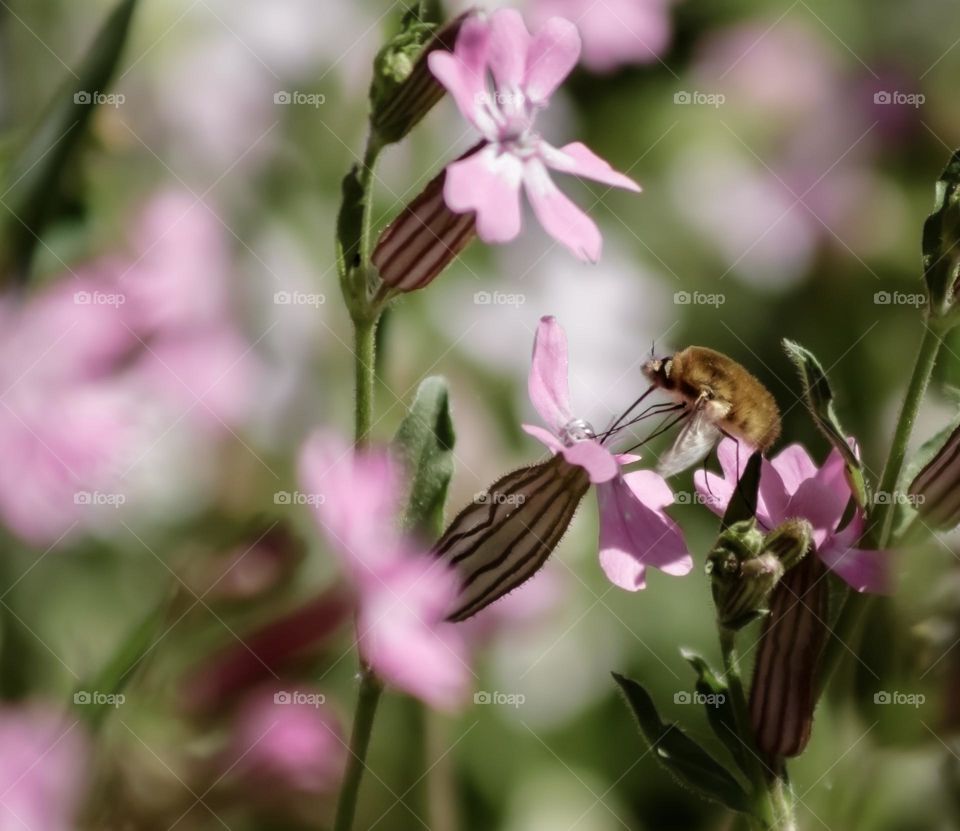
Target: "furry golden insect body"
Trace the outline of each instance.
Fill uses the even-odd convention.
[[[688,417],[673,446],[660,460],[659,470],[663,476],[673,475],[701,461],[724,435],[740,440],[752,448],[765,452],[780,435],[780,414],[774,397],[748,370],[732,359],[707,347],[690,346],[667,358],[652,358],[643,365],[643,372],[653,385],[663,390],[684,406]]]

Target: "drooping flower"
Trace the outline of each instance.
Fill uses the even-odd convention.
[[[805,518],[812,524],[814,553],[828,567],[858,592],[885,593],[890,590],[889,552],[855,547],[865,528],[865,517],[859,508],[843,529],[839,526],[852,496],[844,472],[844,462],[839,452],[833,449],[819,469],[801,445],[790,445],[773,458],[762,463],[757,503],[757,519],[767,528],[773,528],[790,519]],[[742,472],[745,459],[739,458],[736,441],[725,439],[718,446],[718,456],[723,473],[722,477],[710,472],[698,471],[695,475],[695,486],[711,510],[722,516],[737,486],[738,475]]]
[[[88,770],[87,743],[78,724],[71,724],[52,711],[10,707],[0,710],[0,740],[4,748],[0,769],[0,829],[30,829],[34,831],[66,831],[77,827],[77,816]]]
[[[522,428],[573,464],[585,468],[596,487],[600,514],[600,562],[608,578],[620,588],[633,591],[645,588],[645,567],[651,565],[671,575],[682,576],[691,571],[693,563],[679,528],[664,510],[674,501],[672,492],[662,476],[651,470],[639,470],[623,474],[620,467],[638,460],[636,456],[614,454],[598,441],[592,426],[573,415],[569,402],[567,341],[565,332],[553,317],[543,317],[536,334],[528,385],[530,400],[550,430],[526,424]]]
[[[529,33],[518,11],[502,8],[486,18],[475,16],[462,25],[453,53],[435,52],[428,57],[431,70],[453,97],[462,115],[478,130],[484,140],[476,151],[447,166],[443,194],[447,205],[454,213],[476,213],[476,233],[487,243],[505,243],[515,238],[521,230],[521,184],[543,229],[583,260],[598,261],[603,241],[596,224],[555,186],[548,169],[584,177],[617,187],[639,192],[639,186],[577,141],[557,149],[545,141],[535,129],[536,115],[549,104],[550,97],[577,63],[582,45],[575,25],[559,16],[547,20],[534,36]]]
[[[311,688],[291,690],[263,689],[253,692],[238,709],[226,758],[231,776],[235,776],[251,787],[284,798],[291,793],[322,794],[334,792],[342,777],[347,755],[347,747],[338,719],[322,692]]]
[[[305,490],[316,497],[311,500],[318,523],[353,585],[356,597],[358,647],[362,656],[384,680],[440,709],[451,710],[461,703],[471,676],[461,633],[443,619],[456,594],[455,575],[441,562],[420,551],[397,530],[400,486],[387,452],[376,450],[353,451],[335,437],[318,432],[308,440],[300,455],[300,479]]]

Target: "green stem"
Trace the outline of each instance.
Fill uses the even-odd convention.
[[[362,447],[368,443],[373,417],[373,407],[375,383],[375,352],[377,319],[370,321],[359,321],[354,323],[355,383],[355,446]]]
[[[756,816],[763,831],[786,831],[793,828],[792,809],[782,798],[783,788],[779,776],[770,774],[762,760],[756,747],[750,722],[748,703],[742,680],[739,655],[736,648],[734,631],[721,626],[718,631],[724,667],[724,674],[733,707],[738,734],[747,751],[745,757],[750,768],[748,772],[753,788]]]
[[[898,500],[896,496],[913,428],[926,390],[929,384],[942,342],[939,328],[928,321],[900,412],[890,450],[877,491],[887,495],[887,499],[874,505],[868,538],[876,548],[882,549],[890,545]],[[824,652],[819,680],[819,694],[823,691],[849,645],[857,642],[858,631],[873,601],[873,595],[856,593],[849,590],[832,632],[832,637]]]
[[[366,758],[377,707],[382,690],[382,685],[376,675],[364,664],[361,668],[361,677],[350,743],[350,755],[338,801],[333,831],[351,831],[353,824],[360,785],[366,765]]]

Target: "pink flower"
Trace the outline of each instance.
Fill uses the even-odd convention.
[[[476,212],[477,234],[487,243],[505,243],[515,238],[521,230],[521,184],[543,229],[583,260],[598,261],[603,241],[596,224],[555,186],[547,168],[588,178],[613,186],[639,192],[640,187],[577,141],[557,149],[542,139],[535,129],[536,115],[547,105],[552,94],[576,64],[580,53],[580,38],[574,25],[561,17],[550,18],[534,36],[529,33],[518,11],[504,8],[487,17],[472,17],[463,24],[453,53],[435,52],[429,56],[429,68],[453,97],[462,115],[480,132],[485,141],[476,152],[448,165],[443,193],[447,206],[456,213]],[[488,74],[493,78],[493,92],[488,87]]]
[[[456,576],[442,562],[417,549],[398,532],[397,523],[401,493],[390,457],[382,450],[353,451],[340,440],[318,432],[308,440],[301,453],[299,469],[302,486],[311,497],[317,521],[349,577],[356,593],[358,646],[362,656],[384,680],[439,709],[454,710],[462,701],[471,675],[461,632],[443,619],[457,596]]]
[[[276,691],[269,689],[253,693],[241,706],[237,714],[227,758],[231,771],[254,787],[306,793],[330,793],[336,790],[342,777],[347,755],[347,748],[339,721],[321,692],[311,689],[284,690]]]
[[[77,827],[76,816],[86,782],[89,762],[85,738],[76,722],[72,725],[53,713],[39,710],[0,708],[0,743],[4,749],[0,767],[0,828],[36,831],[68,831]]]
[[[571,463],[584,468],[596,486],[600,515],[600,563],[608,578],[619,587],[633,592],[645,588],[645,569],[649,564],[671,575],[682,576],[692,569],[693,563],[680,530],[664,509],[673,502],[673,495],[664,479],[654,471],[641,470],[623,474],[620,468],[637,460],[637,456],[615,455],[604,446],[588,423],[573,416],[569,402],[567,344],[565,332],[553,317],[542,317],[536,334],[528,385],[531,402],[550,429],[525,424],[522,428]]]
[[[801,446],[795,444],[787,447],[772,459],[763,461],[756,517],[762,525],[771,529],[791,518],[805,518],[813,525],[815,552],[822,562],[858,592],[886,593],[890,591],[889,552],[854,548],[865,528],[865,518],[859,508],[853,518],[842,530],[838,527],[851,497],[851,491],[846,479],[843,459],[835,448],[819,469]],[[713,512],[722,516],[736,488],[738,472],[742,473],[746,458],[737,459],[737,443],[725,438],[718,447],[718,456],[724,477],[699,470],[695,475],[696,488]]]
[[[574,20],[579,29],[583,42],[582,63],[592,71],[600,73],[611,72],[623,66],[652,62],[667,49],[671,35],[671,25],[669,11],[669,0],[533,0],[531,10],[534,21],[544,20],[556,14]]]

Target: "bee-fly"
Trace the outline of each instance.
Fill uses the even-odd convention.
[[[642,371],[653,386],[666,392],[684,407],[684,425],[670,450],[661,459],[657,470],[664,476],[670,476],[690,467],[704,458],[724,435],[741,440],[755,450],[766,451],[779,436],[781,427],[779,410],[773,395],[747,370],[733,359],[706,347],[690,346],[666,358],[651,358],[643,364]]]

